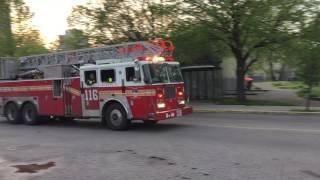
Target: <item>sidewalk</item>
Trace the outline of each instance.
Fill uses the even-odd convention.
[[[193,105],[194,112],[216,112],[237,113],[247,113],[268,114],[295,114],[308,115],[313,114],[320,115],[320,109],[320,107],[311,107],[311,110],[315,110],[319,112],[300,112],[306,108],[303,106],[255,106],[235,105],[217,105],[209,103],[191,103],[192,107]]]

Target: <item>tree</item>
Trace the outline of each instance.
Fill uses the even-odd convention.
[[[12,16],[11,19],[12,23],[14,40],[15,44],[15,50],[14,55],[19,57],[20,56],[25,56],[35,54],[47,53],[48,51],[45,47],[39,31],[30,25],[30,20],[32,19],[33,15],[28,6],[25,5],[23,1],[19,0],[14,5],[13,4],[11,9],[13,10]]]
[[[319,33],[320,29],[320,13],[314,22],[303,30],[302,38],[296,44],[296,48],[295,53],[298,59],[299,57],[298,64],[298,68],[299,76],[307,87],[306,90],[306,110],[309,111],[310,109],[310,100],[312,96],[312,91],[313,87],[314,87],[320,83],[320,41]]]
[[[67,31],[65,35],[64,34],[60,40],[60,46],[61,50],[72,50],[86,48],[90,47],[88,36],[84,34],[85,33],[81,30],[75,29],[71,29]]]
[[[308,20],[312,14],[313,6],[309,5],[318,3],[317,1],[299,0],[288,0],[284,1],[274,0],[214,0],[207,1],[191,0],[182,0],[177,3],[183,13],[180,16],[185,23],[191,23],[196,24],[200,23],[207,24],[210,29],[211,35],[213,40],[218,41],[226,46],[234,57],[237,64],[237,88],[238,100],[243,103],[246,101],[244,82],[244,77],[252,65],[259,61],[258,55],[260,50],[272,45],[281,43],[289,40],[295,37],[295,33],[299,31],[302,24]]]
[[[293,46],[296,42],[296,38],[291,40],[280,44],[275,44],[268,46],[264,48],[259,51],[259,61],[254,64],[251,69],[252,70],[261,70],[265,71],[265,73],[269,75],[269,78],[273,81],[280,80],[285,80],[287,79],[286,74],[288,69],[295,69],[296,63],[295,58],[296,60],[296,57],[292,55],[292,52]]]
[[[174,10],[175,6],[167,0],[153,1],[155,0],[139,0],[135,1],[129,0],[101,0],[99,4],[91,4],[89,3],[83,6],[78,6],[74,8],[72,14],[68,19],[70,28],[79,28],[85,32],[89,37],[91,42],[97,45],[114,43],[126,41],[136,41],[159,38],[168,36],[177,18],[175,17]]]
[[[310,111],[310,101],[312,97],[312,93],[313,87],[314,87],[319,84],[320,80],[320,57],[319,55],[320,47],[314,47],[312,48],[308,47],[311,49],[306,49],[306,50],[308,54],[305,54],[304,58],[299,67],[299,76],[307,87],[306,90],[306,111]]]
[[[32,27],[30,27],[29,22],[33,15],[30,11],[28,6],[26,6],[23,0],[0,0],[0,30],[1,28],[0,35],[0,56],[17,56],[28,55],[38,53],[42,53],[47,52],[46,48],[44,47],[43,42],[40,36],[40,33]]]
[[[14,53],[14,43],[12,34],[11,19],[10,15],[11,13],[11,8],[10,1],[8,0],[0,0],[0,56],[12,56]]]
[[[36,54],[48,53],[48,51],[45,47],[42,39],[38,30],[30,28],[26,30],[28,31],[20,32],[15,34],[15,41],[16,45],[15,52],[15,56],[19,57],[24,56]]]
[[[170,38],[174,43],[176,47],[174,54],[175,58],[180,61],[184,65],[205,65],[210,64],[214,65],[219,66],[223,57],[224,57],[226,53],[223,44],[213,44],[210,38],[210,32],[208,32],[208,28],[203,24],[199,24],[195,26],[182,26],[175,30],[171,33]]]

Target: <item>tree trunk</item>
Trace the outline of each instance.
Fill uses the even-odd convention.
[[[288,80],[287,75],[287,71],[286,73],[287,69],[287,68],[285,64],[282,64],[281,66],[279,76],[280,74],[279,79],[281,81],[287,81]]]
[[[310,111],[311,99],[311,95],[313,86],[311,85],[309,85],[307,93],[306,102],[305,111]]]
[[[245,83],[244,79],[245,73],[245,61],[239,60],[237,60],[237,98],[240,103],[243,104],[246,102],[246,96],[245,91],[246,93],[245,87]]]
[[[270,76],[272,81],[276,81],[276,79],[274,70],[274,66],[272,62],[273,61],[269,59],[269,68]]]

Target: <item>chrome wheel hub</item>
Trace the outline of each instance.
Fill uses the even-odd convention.
[[[28,122],[32,121],[33,111],[31,109],[27,109],[26,111],[25,118]]]
[[[121,111],[117,109],[115,109],[111,111],[110,115],[110,119],[113,125],[117,126],[121,125],[122,121],[123,121],[123,117]]]

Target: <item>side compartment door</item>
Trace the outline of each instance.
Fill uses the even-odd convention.
[[[64,82],[64,92],[65,110],[65,114],[66,116],[81,117],[82,115],[81,99],[80,84],[80,80],[78,79],[65,79]]]
[[[64,116],[65,114],[65,106],[63,94],[63,87],[62,80],[53,80],[53,88],[52,103],[53,101],[52,108],[52,115],[60,116]]]

